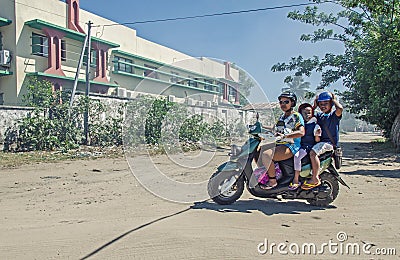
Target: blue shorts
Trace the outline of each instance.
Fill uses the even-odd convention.
[[[294,155],[299,151],[301,147],[294,144],[279,144],[276,146],[283,145],[287,147],[291,150],[292,154]]]

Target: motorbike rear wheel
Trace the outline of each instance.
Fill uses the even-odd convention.
[[[243,193],[244,189],[244,182],[243,178],[236,179],[240,176],[237,172],[215,172],[211,177],[208,183],[208,193],[212,200],[217,203],[221,205],[228,205],[233,203],[240,198]],[[227,185],[230,181],[234,181],[234,184],[226,190],[223,190],[225,185]]]
[[[321,207],[326,207],[335,200],[338,195],[339,191],[339,183],[337,179],[332,173],[328,172],[325,172],[320,175],[322,185],[327,185],[331,191],[329,195],[326,199],[309,199],[307,200],[311,205]]]

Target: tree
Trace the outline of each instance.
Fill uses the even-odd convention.
[[[398,0],[379,1],[371,0],[334,0],[329,2],[339,6],[343,9],[336,14],[319,12],[317,6],[307,7],[303,13],[296,11],[288,13],[288,18],[319,27],[313,34],[303,34],[300,39],[314,43],[319,41],[330,40],[339,41],[343,43],[345,50],[343,54],[326,53],[323,58],[316,56],[305,59],[301,56],[292,59],[287,63],[278,63],[272,67],[272,71],[295,71],[295,76],[310,75],[314,71],[322,74],[321,86],[326,87],[342,78],[347,90],[340,94],[350,111],[358,115],[358,117],[378,126],[385,131],[385,136],[389,136],[395,117],[400,111],[400,104],[397,100],[400,94],[400,5]],[[322,4],[321,0],[312,0],[317,4]]]
[[[125,104],[120,104],[116,106],[106,105],[98,100],[88,98],[84,96],[80,96],[73,106],[69,108],[70,92],[53,91],[51,82],[33,77],[29,77],[26,83],[27,92],[24,96],[24,101],[34,108],[27,116],[19,120],[16,126],[8,130],[4,147],[5,151],[59,150],[64,151],[77,148],[83,142],[83,133],[82,128],[84,107],[89,106],[90,112],[89,123],[91,146],[101,146],[122,145],[122,127]],[[106,114],[108,111],[112,111],[112,113]]]
[[[23,102],[30,106],[35,108],[39,110],[45,114],[53,105],[57,103],[57,98],[60,94],[60,92],[53,92],[52,87],[52,83],[47,80],[40,80],[36,77],[28,77],[27,81],[25,85],[28,92],[23,96]]]
[[[393,132],[392,138],[391,136],[393,142],[398,150],[400,151],[400,113],[399,113],[395,120],[395,121],[392,128],[392,134]]]
[[[287,90],[289,90],[296,94],[297,97],[299,101],[300,102],[304,101],[307,97],[307,95],[310,91],[310,82],[305,82],[302,76],[294,76],[293,79],[285,83],[289,86],[287,87],[282,89],[282,91]]]
[[[77,147],[81,139],[81,132],[78,126],[79,114],[76,110],[71,110],[70,116],[71,120],[68,120],[69,112],[68,102],[65,102],[69,97],[64,95],[59,91],[53,91],[51,83],[47,80],[41,80],[36,77],[29,77],[26,84],[27,93],[24,97],[24,101],[35,109],[25,117],[21,119],[18,124],[16,136],[18,136],[17,140],[11,140],[17,142],[17,151],[45,150],[66,150]],[[11,142],[8,146],[10,148]],[[62,99],[64,102],[60,102]]]

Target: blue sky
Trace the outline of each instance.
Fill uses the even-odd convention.
[[[339,53],[344,51],[342,45],[336,42],[309,43],[299,41],[301,33],[311,33],[315,27],[287,19],[287,13],[296,9],[301,11],[305,7],[293,7],[283,9],[262,11],[258,12],[194,19],[131,25],[129,26],[137,30],[138,36],[174,49],[195,57],[201,56],[227,60],[235,63],[249,73],[260,85],[271,101],[275,100],[284,84],[283,80],[291,72],[277,73],[271,72],[271,67],[278,62],[286,62],[292,57],[302,56],[322,55],[327,52]],[[294,4],[307,3],[307,0],[200,0],[196,1],[180,0],[152,0],[142,1],[122,0],[114,1],[98,0],[94,1],[80,0],[81,8],[119,23],[143,21],[167,18],[182,17],[216,13],[254,9]],[[304,79],[312,83],[312,90],[316,87],[320,78],[317,74],[309,78]],[[328,11],[334,7],[329,4],[324,4],[323,8]],[[344,89],[337,83],[329,89]],[[251,102],[261,102],[265,100],[252,97]]]

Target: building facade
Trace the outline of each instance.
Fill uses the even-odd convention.
[[[46,0],[36,1],[22,0],[16,1],[0,0],[0,105],[20,105],[26,92],[25,85],[30,75],[49,80],[55,90],[71,91],[87,31],[87,22],[91,21],[94,27],[91,32],[91,56],[86,49],[76,91],[84,92],[86,83],[85,68],[90,56],[90,92],[98,95],[134,98],[140,94],[147,94],[168,96],[173,101],[189,102],[193,105],[215,106],[219,104],[239,104],[239,71],[231,67],[229,62],[220,62],[205,58],[196,58],[139,37],[134,29],[119,25],[107,26],[116,23],[81,9],[78,0],[68,0],[64,2],[57,0]]]

